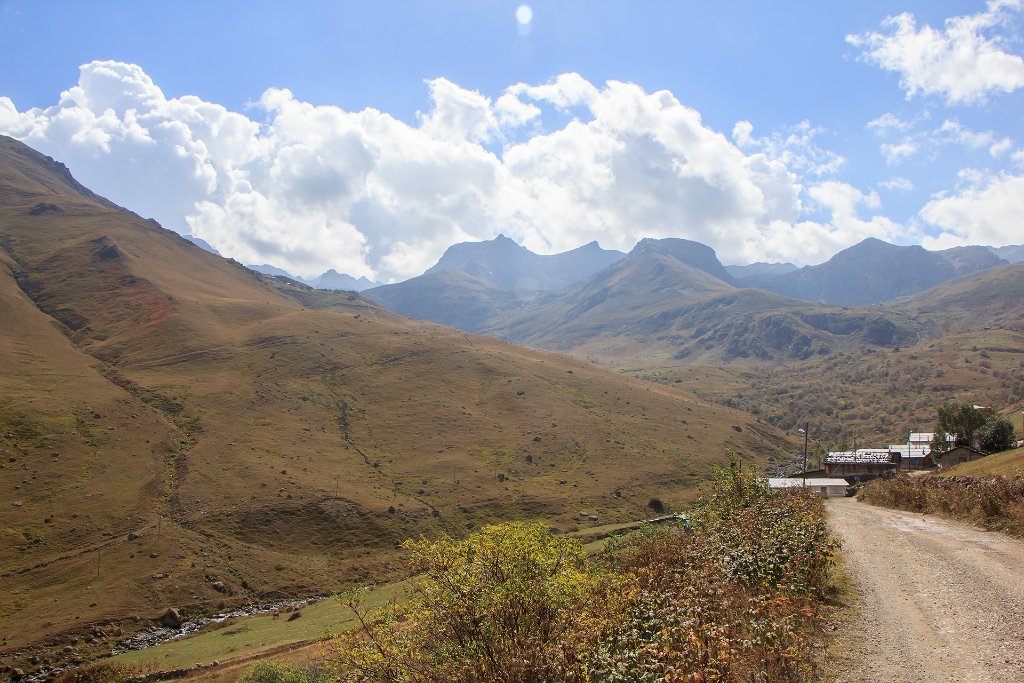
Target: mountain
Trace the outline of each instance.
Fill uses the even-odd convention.
[[[333,269],[329,269],[320,276],[316,281],[316,289],[328,290],[361,291],[376,286],[376,284],[365,277],[353,278],[355,277],[345,274],[339,273]]]
[[[740,286],[758,286],[758,283],[765,281],[773,277],[798,270],[798,266],[791,263],[777,263],[757,262],[749,265],[726,265],[725,269],[736,281]]]
[[[312,286],[309,282],[282,269],[268,264],[261,264],[257,265],[247,265],[246,267],[258,273],[274,276],[282,277]]]
[[[493,321],[506,319],[509,311],[522,307],[529,300],[514,292],[497,289],[488,282],[458,269],[447,269],[430,272],[400,283],[380,286],[364,291],[365,296],[390,311],[413,318],[451,326],[468,332],[479,333],[486,329]]]
[[[726,446],[740,450],[760,464],[792,447],[783,433],[742,412],[701,401],[679,388],[648,385],[573,358],[520,347],[391,314],[354,292],[326,292],[258,273],[208,252],[86,190],[61,165],[9,138],[0,138],[0,364],[0,580],[0,660],[31,669],[30,657],[66,660],[63,648],[75,638],[74,655],[89,658],[111,651],[110,633],[144,631],[169,604],[195,615],[230,605],[335,591],[347,584],[386,580],[399,572],[400,541],[409,537],[465,534],[483,524],[510,519],[543,519],[562,530],[579,526],[581,510],[607,524],[643,516],[648,499],[683,500],[723,459]]]
[[[934,252],[954,266],[955,277],[959,277],[1007,263],[1008,261],[998,256],[986,247],[978,246],[962,246]]]
[[[1018,263],[1024,261],[1024,245],[1009,245],[1001,247],[985,247],[999,257],[1011,263]]]
[[[460,270],[499,290],[532,292],[559,289],[584,278],[619,260],[625,255],[620,252],[602,249],[596,241],[570,251],[551,255],[538,255],[503,235],[488,241],[459,243],[448,248],[437,264],[428,269],[425,274],[448,270]]]
[[[786,296],[813,302],[849,306],[874,305],[919,292],[959,276],[1002,263],[1001,259],[979,247],[968,247],[932,253],[919,246],[898,246],[873,238],[868,238],[858,244],[840,252],[823,264],[805,267],[789,273],[783,274],[761,283],[761,288]]]
[[[511,338],[527,343],[568,350],[587,339],[604,335],[634,334],[630,329],[641,318],[656,316],[676,307],[681,300],[713,292],[733,290],[731,277],[718,260],[713,249],[696,242],[674,239],[644,239],[623,259],[564,292],[550,295],[523,309],[507,323]]]
[[[294,275],[280,268],[267,264],[247,265],[249,269],[260,273],[277,277],[282,277],[317,289],[349,291],[361,291],[376,285],[365,277],[355,278],[346,274],[339,273],[333,269],[328,270],[318,277],[309,279]]]
[[[439,261],[422,275],[399,283],[374,287],[364,291],[364,295],[391,311],[414,318],[452,326],[470,332],[480,332],[492,325],[505,329],[512,313],[534,301],[542,290],[557,290],[585,278],[622,259],[622,252],[603,250],[596,241],[570,251],[551,255],[538,255],[502,235],[490,241],[461,243],[449,247]]]
[[[663,362],[716,363],[744,360],[772,362],[803,359],[866,343],[885,347],[912,339],[914,331],[890,316],[868,311],[846,311],[837,307],[816,306],[756,289],[738,289],[709,246],[678,239],[653,240],[643,240],[626,258],[567,292],[522,309],[508,324],[512,340],[630,366]],[[487,331],[497,334],[494,326]]]
[[[181,236],[186,240],[213,254],[220,256],[220,252],[213,247],[209,243],[202,239],[190,234],[182,234]]]

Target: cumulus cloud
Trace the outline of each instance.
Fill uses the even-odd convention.
[[[845,163],[845,158],[817,144],[814,139],[826,131],[822,128],[813,126],[806,120],[785,130],[775,131],[770,135],[759,138],[753,136],[753,124],[746,120],[735,123],[732,134],[733,139],[737,146],[745,150],[758,150],[770,158],[781,162],[794,171],[813,176],[835,175]]]
[[[598,86],[575,74],[564,74],[546,84],[514,84],[493,98],[441,78],[426,82],[428,105],[410,124],[371,107],[357,112],[301,101],[285,88],[269,88],[244,115],[192,96],[169,99],[139,66],[101,60],[82,66],[78,84],[64,92],[54,106],[18,111],[9,99],[0,97],[0,130],[66,162],[83,182],[116,201],[180,231],[189,230],[233,258],[250,263],[268,262],[307,277],[329,268],[385,281],[422,273],[453,242],[490,238],[502,231],[541,253],[570,249],[597,238],[604,246],[628,250],[642,237],[684,236],[712,245],[727,260],[814,260],[868,236],[891,237],[899,227],[882,217],[861,218],[859,214],[879,211],[877,196],[825,178],[834,175],[844,160],[816,143],[823,131],[806,122],[756,138],[750,122],[739,122],[729,138],[705,125],[699,113],[666,91],[648,92],[634,84],[612,81]],[[545,131],[543,111],[561,111],[564,123]],[[824,214],[822,221],[803,220],[808,211]]]
[[[1010,50],[1008,38],[997,31],[1004,28],[1021,8],[1021,0],[989,0],[985,11],[970,15],[948,18],[942,30],[927,25],[919,29],[914,16],[908,12],[888,17],[882,23],[883,31],[846,36],[847,42],[863,50],[861,57],[864,61],[899,74],[901,87],[905,90],[908,99],[918,94],[944,96],[948,104],[973,104],[981,102],[992,92],[1011,92],[1024,86],[1024,58]]]
[[[996,174],[985,174],[968,168],[959,175],[964,185],[954,192],[942,194],[926,204],[920,212],[920,218],[925,222],[940,229],[938,234],[924,237],[923,243],[925,247],[934,249],[973,244],[1000,245],[1021,242],[1021,218],[1024,214],[1024,176],[1006,173]]]

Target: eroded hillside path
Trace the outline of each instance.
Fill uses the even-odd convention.
[[[846,564],[861,599],[854,616],[840,628],[833,648],[839,661],[838,681],[946,682],[951,681],[1024,681],[1024,542],[999,533],[987,532],[972,526],[935,517],[876,507],[847,498],[829,500],[830,524],[842,541]]]

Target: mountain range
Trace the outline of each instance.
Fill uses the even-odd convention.
[[[785,430],[813,415],[834,445],[871,437],[885,443],[931,424],[936,403],[952,400],[1024,408],[1024,368],[1016,355],[1024,345],[1024,263],[1007,264],[1017,248],[964,247],[935,252],[868,239],[820,265],[798,269],[791,264],[722,265],[708,246],[682,239],[646,239],[624,257],[559,290],[527,292],[496,288],[494,279],[484,279],[455,268],[435,269],[409,282],[370,290],[366,294],[391,310],[514,342],[569,354],[646,379],[682,388],[722,405],[744,409]],[[486,253],[494,242],[477,243],[474,249]]]
[[[285,278],[312,288],[331,291],[354,291],[358,292],[375,286],[375,283],[362,276],[358,278],[329,269],[316,278],[309,279],[294,275],[280,268],[267,264],[247,265],[247,267],[256,272],[268,275]],[[183,236],[191,241],[196,241],[190,236]]]

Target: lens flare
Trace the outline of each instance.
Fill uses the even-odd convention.
[[[528,5],[524,4],[517,7],[515,14],[518,23],[523,26],[527,26],[532,22],[533,14],[533,9]]]

